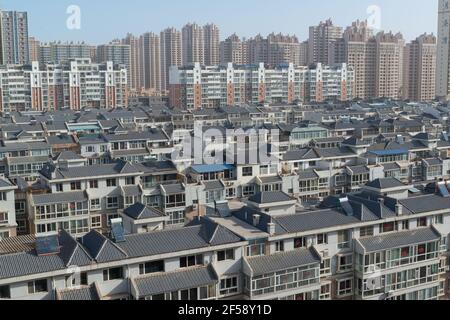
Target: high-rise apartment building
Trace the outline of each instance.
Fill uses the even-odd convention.
[[[169,83],[169,71],[171,66],[182,66],[182,45],[181,32],[173,28],[167,28],[161,32],[160,36],[161,48],[161,73],[162,89],[167,91]]]
[[[449,0],[439,0],[438,25],[437,55],[436,84],[436,97],[447,99],[450,98],[450,28],[450,9]]]
[[[88,59],[77,59],[58,64],[47,64],[43,65],[36,61],[29,65],[2,66],[0,70],[0,112],[27,111],[33,110],[37,111],[67,109],[78,110],[91,107],[102,108],[128,107],[127,71],[125,67],[120,67],[112,62],[108,62],[99,64],[93,63]],[[16,88],[21,88],[19,93]]]
[[[331,19],[324,22],[320,22],[319,26],[311,26],[309,29],[309,50],[308,54],[310,63],[316,63],[329,64],[329,49],[330,43],[338,39],[342,38],[342,28],[334,25]]]
[[[70,42],[52,42],[50,43],[44,43],[40,44],[39,49],[39,58],[40,63],[59,63],[70,60],[75,59],[91,59],[91,50],[92,46],[87,44],[83,42],[78,43]]]
[[[404,53],[404,98],[414,101],[431,101],[435,99],[436,95],[435,80],[436,82],[436,59],[437,49],[436,38],[434,35],[424,34],[406,45]]]
[[[240,65],[248,63],[248,61],[244,60],[244,45],[243,43],[237,34],[230,35],[225,41],[220,42],[220,63],[224,64],[227,63],[232,63]]]
[[[256,65],[236,66],[229,62],[227,66],[217,66],[205,67],[198,63],[194,65],[171,68],[170,79],[170,105],[178,108],[193,109],[222,107],[249,104],[267,104],[304,102],[347,101],[353,98],[354,75],[352,69],[343,64],[331,67],[318,64],[305,67],[284,64],[275,68],[267,69],[263,63]]]
[[[292,36],[272,33],[265,38],[260,35],[248,40],[249,62],[253,64],[264,63],[273,66],[284,63],[292,63],[295,65],[300,65],[301,46],[296,36]]]
[[[32,61],[40,61],[40,41],[33,37],[29,37],[29,42],[28,40],[29,46],[29,60]]]
[[[218,27],[214,24],[208,24],[203,27],[204,41],[204,61],[205,65],[210,66],[214,66],[219,64],[220,60],[220,32]]]
[[[28,21],[27,12],[7,11],[0,11],[0,64],[25,64],[29,62],[29,50]]]
[[[306,66],[307,65],[309,60],[308,56],[309,46],[308,41],[305,41],[300,43],[299,56],[299,65],[304,66]]]
[[[391,32],[379,32],[372,41],[375,43],[375,72],[375,97],[381,97],[397,99],[403,97],[403,54],[405,43],[403,37],[400,33],[394,34]]]
[[[195,63],[197,62],[203,65],[205,64],[205,57],[204,50],[205,52],[204,35],[204,28],[203,28],[197,24],[193,24],[189,23],[183,27],[182,32],[182,63],[183,65]]]
[[[144,79],[145,89],[156,92],[160,92],[162,88],[161,65],[161,48],[160,39],[159,35],[149,32],[151,33],[146,33],[141,36],[141,39],[143,47],[143,57]]]
[[[142,88],[144,88],[144,66],[143,47],[142,42],[140,37],[136,37],[131,34],[127,34],[127,36],[122,40],[122,44],[128,45],[130,48],[130,68],[131,72],[130,77],[130,88],[135,91],[141,91]]]
[[[368,26],[367,21],[357,21],[352,23],[352,25],[346,28],[342,41],[338,40],[334,43],[343,45],[343,57],[340,57],[340,50],[332,51],[331,56],[332,56],[331,63],[341,62],[345,62],[354,68],[355,76],[355,97],[364,99],[367,98],[374,97],[375,75],[375,68],[374,64],[375,58],[375,51],[373,43],[369,45],[369,40],[374,37],[372,29]]]
[[[99,63],[103,63],[111,60],[114,64],[123,65],[125,66],[128,72],[128,83],[130,83],[132,78],[131,69],[131,50],[130,45],[124,44],[117,40],[115,40],[108,44],[98,46],[96,54],[96,61]]]

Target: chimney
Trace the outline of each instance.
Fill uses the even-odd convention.
[[[258,225],[260,221],[261,216],[258,214],[254,214],[253,217],[253,225],[254,227],[258,226]]]
[[[395,212],[397,216],[402,216],[403,214],[403,206],[399,203],[398,202],[395,206]]]
[[[267,224],[267,231],[271,237],[272,236],[275,235],[275,227],[276,227],[274,223],[271,222]]]

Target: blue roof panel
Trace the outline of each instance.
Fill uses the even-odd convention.
[[[368,152],[377,156],[382,156],[397,155],[408,154],[409,152],[408,150],[404,149],[399,149],[395,150],[376,150],[370,151]]]
[[[192,168],[195,172],[200,174],[209,173],[219,172],[232,169],[235,167],[233,165],[225,164],[214,164],[212,165],[196,165],[192,166]]]

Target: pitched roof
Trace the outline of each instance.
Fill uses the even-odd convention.
[[[400,232],[384,235],[368,238],[362,238],[358,240],[364,248],[366,252],[372,252],[384,250],[394,248],[398,248],[414,244],[418,244],[423,243],[434,241],[441,239],[441,235],[436,231],[432,228],[424,228],[411,231]]]
[[[245,258],[250,267],[252,272],[252,276],[257,276],[271,273],[313,264],[319,264],[322,260],[310,249],[300,249],[296,250],[264,256]]]
[[[56,296],[57,300],[66,301],[95,301],[100,300],[100,295],[95,285],[94,284],[78,288],[71,288],[62,290],[58,290]]]
[[[201,223],[193,222],[193,224],[183,228],[170,230],[170,229],[148,233],[127,235],[125,237],[125,241],[117,244],[129,257],[140,257],[181,251],[195,249],[204,248],[215,245],[229,244],[242,241],[239,237],[223,227],[207,220],[202,218]]]
[[[162,216],[162,213],[152,208],[146,206],[141,203],[135,203],[135,204],[129,207],[124,210],[124,214],[136,220],[159,218]]]
[[[88,252],[93,259],[99,263],[115,261],[121,260],[127,258],[127,254],[119,247],[110,240],[96,231],[93,230],[81,238],[81,242]]]
[[[386,189],[402,187],[407,187],[401,181],[395,178],[386,178],[382,179],[376,179],[366,184],[367,187],[369,187],[382,190],[382,189]]]
[[[249,201],[259,204],[275,203],[278,202],[292,201],[295,200],[285,193],[280,191],[276,191],[274,192],[264,192],[258,193],[254,195],[249,198]]]
[[[181,290],[210,285],[218,282],[218,278],[211,265],[204,267],[195,267],[179,271],[160,273],[153,275],[143,277],[139,277],[132,280],[132,284],[135,288],[140,298],[143,297]]]

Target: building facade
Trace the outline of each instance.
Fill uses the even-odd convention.
[[[191,67],[171,68],[170,95],[170,105],[182,108],[193,109],[252,104],[293,103],[297,101],[312,101],[320,102],[328,100],[334,100],[347,101],[353,98],[353,70],[344,64],[331,67],[326,67],[319,64],[310,67],[296,67],[292,64],[280,66],[274,69],[266,69],[264,64],[244,66],[234,66],[229,62],[228,66],[208,67],[201,67],[199,63]]]
[[[48,110],[69,109],[78,110],[89,107],[112,108],[121,106],[126,108],[128,91],[127,86],[127,71],[125,67],[116,66],[111,62],[100,64],[91,63],[90,59],[79,59],[60,64],[48,64],[40,66],[38,62],[34,62],[30,65],[20,66],[6,66],[1,69],[0,74],[1,91],[0,110],[4,112],[39,110]]]
[[[29,63],[29,46],[28,39],[29,41],[28,26],[28,17],[27,12],[5,11],[0,11],[0,64],[25,64]]]

